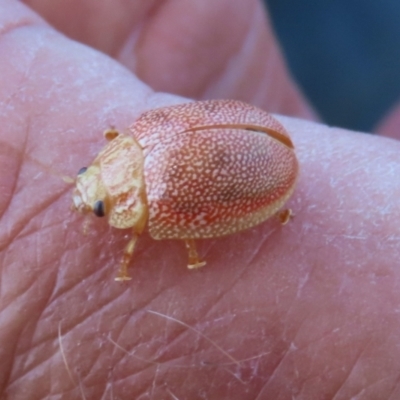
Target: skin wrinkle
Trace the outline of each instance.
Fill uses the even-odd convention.
[[[33,342],[32,341],[31,348],[33,350],[37,349],[41,346],[48,342],[51,342],[50,338],[54,337],[54,332],[48,332],[48,335],[46,336],[41,335],[41,339],[39,341]],[[74,325],[71,329],[71,326],[67,331],[63,331],[63,337],[65,337],[68,333],[74,334],[74,329],[75,329],[81,324],[84,322],[89,320],[89,319],[86,315],[80,322],[79,320],[79,324]],[[47,311],[46,307],[43,309]],[[55,353],[57,354],[58,349]]]
[[[396,381],[393,385],[393,387],[390,392],[388,396],[388,400],[390,400],[392,399],[392,395],[395,394],[395,393],[400,386],[400,378],[398,374],[397,379],[397,383]],[[393,400],[396,400],[394,397]]]
[[[23,161],[23,157],[26,151],[27,141],[28,136],[29,132],[29,121],[28,123],[28,128],[27,133],[24,138],[22,145],[22,149],[20,151],[16,148],[14,149],[14,146],[8,146],[8,144],[2,143],[3,150],[6,145],[11,150],[16,151],[20,157],[17,158],[18,162],[17,163],[17,167],[15,173],[15,178],[13,186],[12,186],[8,201],[5,205],[4,210],[1,211],[0,216],[0,223],[6,214],[12,201],[16,192],[18,181],[20,177],[22,163]],[[0,251],[4,250],[0,244]],[[1,239],[0,242],[1,244]]]
[[[336,334],[335,330],[341,328],[335,328],[330,331],[325,333],[319,337],[309,341],[303,345],[299,345],[295,344],[296,349],[293,351],[302,351],[307,349],[313,345],[317,344],[328,338],[332,335]],[[290,345],[295,343],[300,331],[306,323],[313,316],[307,316],[301,324],[289,346],[290,348]],[[318,313],[313,313],[316,314]]]
[[[132,315],[132,313],[129,315],[132,317],[137,314],[145,312],[147,307],[156,300],[167,290],[170,290],[174,288],[177,284],[170,287],[164,288],[161,292],[157,293],[155,297],[148,300],[147,302],[137,305]],[[186,330],[182,330],[176,338],[174,338],[174,341],[170,341],[169,345],[172,345],[176,339],[178,339],[181,335],[182,334],[186,332]],[[129,322],[131,321],[127,321],[127,323]],[[124,294],[126,293],[125,291]]]
[[[244,274],[247,270],[246,268],[243,268],[240,272],[238,276],[234,278],[229,288],[221,292],[218,296],[218,297],[213,299],[213,302],[207,311],[204,311],[202,318],[203,316],[203,318],[207,317],[210,313],[217,306],[219,301],[224,297],[226,293],[228,293]],[[169,347],[171,347],[185,334],[189,331],[190,331],[189,328],[184,328],[186,329],[181,330],[181,332],[172,339],[170,337],[169,342]],[[150,302],[145,306],[150,305]],[[170,350],[166,350],[164,351],[168,351]],[[197,335],[200,336],[202,335]]]
[[[38,313],[34,313],[30,322],[34,323],[34,327],[32,329],[31,338],[30,336],[29,346],[26,347],[29,348],[33,348],[33,336],[34,338],[36,332],[35,327],[37,328],[38,324],[38,322],[43,315],[50,298],[51,294],[50,292],[49,295],[44,297],[46,298],[42,300],[45,305],[39,309],[41,311]],[[32,281],[32,285],[31,286],[27,291],[29,291],[29,289],[33,289],[33,285],[36,284],[36,281]],[[24,353],[20,354],[18,355],[20,356],[24,354]],[[54,286],[49,286],[52,287]]]
[[[32,373],[36,376],[36,372],[33,369],[43,367],[43,369],[49,369],[47,366],[48,363],[52,363],[49,365],[51,365],[55,364],[53,362],[55,358],[58,359],[60,355],[60,351],[59,347],[54,347],[54,352],[44,359],[38,364],[34,365],[31,370],[29,370],[25,371],[23,375],[19,376],[16,380],[12,381],[12,385],[18,384],[19,381],[27,376],[31,373]],[[80,375],[77,378],[78,382],[79,380],[78,387],[82,386],[82,381]],[[91,370],[90,368],[86,375],[86,378],[89,379]],[[94,385],[90,385],[84,386],[89,389],[93,387],[97,387],[97,386],[93,384]],[[76,387],[73,388],[66,391],[69,392],[76,390]],[[97,364],[94,361],[93,365]],[[75,376],[77,374],[76,370],[75,372]],[[77,369],[79,370],[79,366]]]
[[[385,376],[384,378],[376,380],[370,384],[370,381],[366,386],[360,385],[358,386],[362,386],[357,394],[352,396],[352,398],[356,398],[356,395],[357,397],[359,393],[365,392],[368,387],[375,385],[380,382],[381,382],[386,379],[388,379],[388,376]],[[396,377],[395,381],[397,381],[397,383],[393,382],[393,387],[391,390],[391,394],[397,388],[399,380],[400,374],[397,374]],[[355,368],[357,367],[357,364],[355,364],[350,372],[353,373]],[[362,355],[361,354],[358,360],[356,361],[361,362],[363,361],[360,361]],[[366,346],[363,352],[365,352],[367,348]],[[390,393],[387,398],[391,397]],[[374,351],[373,347],[370,351]],[[372,338],[369,342],[370,343],[372,342]],[[354,385],[352,387],[350,383],[350,385],[351,389]],[[345,393],[347,397],[347,393],[345,391]],[[365,357],[368,359],[368,356]],[[340,392],[337,393],[340,394]]]
[[[69,333],[73,333],[73,330],[78,328],[91,318],[95,318],[97,314],[102,313],[105,309],[114,307],[112,303],[111,305],[111,301],[115,301],[121,298],[126,294],[126,291],[120,293],[116,299],[104,301],[104,303],[94,312],[91,311],[84,315],[79,320],[74,322],[72,327],[69,327],[66,325],[63,326],[63,338]],[[144,305],[138,305],[136,310],[134,314],[131,314],[131,317],[139,312],[143,312],[142,309],[148,305],[163,293],[159,293],[156,298],[151,300],[143,306]],[[49,336],[50,338],[53,332],[49,332]],[[51,301],[54,302],[55,298]],[[47,340],[46,337],[43,341]],[[125,328],[121,328],[121,332],[122,330]],[[127,321],[127,323],[129,322],[131,321]],[[129,290],[129,288],[126,289]]]
[[[233,288],[241,279],[245,274],[245,273],[249,271],[247,267],[246,268],[242,268],[238,276],[234,279],[232,281],[228,288],[227,288],[219,294],[217,298],[214,298],[214,301],[209,308],[203,315],[203,319],[207,318],[210,314],[212,312],[216,309],[218,305],[222,300]],[[173,341],[170,340],[170,345],[172,346],[176,340],[180,338],[183,334],[187,332],[188,331],[182,331],[178,336],[173,339]],[[201,324],[204,325],[209,325],[206,321]]]
[[[298,396],[301,396],[304,391],[306,390],[305,385],[306,387],[306,383],[308,383],[312,386],[312,380],[320,378],[319,371],[318,371],[313,374],[314,375],[308,376],[304,379],[303,380],[301,384],[301,389],[299,393],[298,392]],[[336,396],[341,389],[348,381],[349,375],[351,372],[350,370],[349,373],[343,378],[343,382],[340,384],[339,389],[336,390],[334,395]],[[341,376],[343,373],[343,368],[335,368],[337,369],[332,369],[329,371],[330,373],[335,372],[341,372]],[[347,399],[348,397],[349,396],[344,397]],[[331,399],[334,400],[334,398]]]
[[[189,365],[168,365],[182,359],[188,358],[187,354],[182,356],[178,356],[164,361],[159,362],[155,362],[151,365],[147,363],[147,366],[143,366],[143,368],[138,368],[138,370],[130,374],[122,379],[132,378],[136,378],[134,377],[140,378],[140,374],[143,374],[149,372],[155,368],[166,368],[162,372],[166,374],[171,369],[183,369],[187,370],[189,368],[197,368],[197,366],[188,364]],[[198,353],[193,353],[196,354]]]
[[[15,357],[17,345],[21,336],[22,332],[22,328],[19,331],[18,329],[16,340],[14,340],[14,345],[11,344],[12,348],[13,348],[11,354],[11,360],[15,360],[10,363],[10,364],[8,369],[5,369],[6,373],[5,374],[0,381],[0,385],[1,391],[0,393],[6,393],[7,388],[9,387],[10,379],[11,375],[12,375],[15,362],[16,358]]]
[[[34,326],[30,328],[31,333],[31,337],[29,343],[29,345],[25,345],[28,349],[30,345],[33,345],[32,337],[33,337],[36,331],[35,330],[35,326],[37,329],[37,322],[43,314],[43,313],[45,309],[46,308],[42,307],[43,310],[38,314],[36,313],[32,313],[29,323],[33,324]],[[25,296],[29,291],[37,289],[33,286],[37,285],[37,281],[32,281],[32,282],[30,286],[25,290],[23,296]],[[46,303],[48,300],[49,295],[44,297],[46,298],[42,298],[41,301],[42,303]],[[24,352],[18,354],[18,356],[23,356]]]
[[[180,400],[176,395],[167,388],[166,390],[170,396],[171,396],[173,400]]]
[[[99,268],[93,269],[88,269],[86,275],[75,282],[72,283],[71,286],[67,286],[64,282],[60,287],[65,287],[61,291],[56,284],[53,290],[53,294],[54,298],[51,299],[50,305],[58,299],[62,299],[62,295],[69,294],[73,289],[78,287],[78,286],[82,281],[91,277],[95,277],[98,275],[108,274],[106,272],[109,268],[108,264],[103,265],[105,266]],[[70,248],[70,249],[66,248],[62,256],[63,257],[60,262],[60,265],[64,265],[67,261],[63,260],[68,256],[69,253],[73,254],[75,252],[80,248],[86,248],[87,244],[86,241],[84,244],[78,243],[77,247]],[[79,260],[79,255],[78,257],[74,257]],[[71,262],[68,263],[71,264]]]
[[[208,317],[211,312],[216,308],[221,300],[228,294],[247,272],[252,268],[250,266],[255,257],[252,257],[250,261],[247,265],[247,266],[240,269],[237,274],[224,289],[218,295],[218,296],[213,299],[213,302],[206,312],[204,313],[203,318],[204,318]]]
[[[80,396],[79,398],[83,400],[86,400],[87,398],[85,395],[84,389],[90,389],[90,387],[86,387],[82,386],[82,382],[79,380],[76,385],[76,386],[70,389],[66,389],[63,391],[61,391],[54,393],[45,398],[47,399],[45,400],[55,398],[58,400],[60,399],[60,394],[62,396],[63,396],[69,393],[71,397],[61,397],[62,398],[73,398],[75,399],[76,397],[74,393],[76,391],[78,391]]]
[[[140,374],[146,373],[147,372],[153,368],[153,369],[157,367],[160,363],[159,364],[148,366],[142,369],[137,370],[139,371],[132,372],[127,375],[123,376],[121,374],[121,377],[117,379],[113,378],[113,383],[119,383],[129,379],[140,377]],[[142,393],[148,390],[146,387],[144,390],[143,388],[143,392],[138,392],[141,393]]]
[[[20,178],[21,168],[23,157],[26,152],[29,135],[31,131],[31,126],[30,117],[28,116],[26,123],[27,123],[26,136],[25,134],[21,149],[16,148],[16,150],[20,155],[13,187],[8,201],[4,210],[0,216],[0,221],[6,215],[16,192],[15,191],[18,186],[18,182]],[[27,27],[32,28],[39,22],[34,19],[31,22],[28,17],[23,17],[22,20],[9,24],[7,28],[0,31],[0,43],[7,36]],[[31,58],[30,62],[27,66],[26,71],[21,78],[20,82],[17,87],[17,90],[10,95],[8,100],[10,103],[14,96],[20,94],[20,90],[24,87],[26,82],[29,82],[29,78],[32,67],[37,60],[39,52],[42,49],[39,47]],[[0,246],[0,251],[3,251],[3,246]],[[4,246],[7,247],[7,242]]]
[[[153,383],[151,389],[150,398],[153,399],[154,391],[157,378],[158,377],[159,365],[157,365],[156,370],[154,376]]]
[[[290,306],[286,309],[285,310],[285,314],[288,316],[292,314],[292,310],[295,315],[298,312],[294,311],[295,307],[298,305],[299,299],[299,289],[297,289],[295,295],[293,295],[292,300]],[[311,279],[310,279],[318,266],[317,263],[313,263],[313,266],[311,267],[311,271],[308,267],[306,275],[307,275],[307,283],[299,282],[299,285],[303,285],[301,286],[301,290],[302,292],[306,284],[311,282]],[[306,320],[305,318],[299,328],[300,329],[303,324],[304,324]],[[286,336],[284,333],[283,337],[286,338]],[[296,337],[295,335],[294,339],[294,341]],[[287,319],[290,320],[290,318]],[[286,330],[283,331],[286,332]]]
[[[32,230],[27,231],[23,231],[22,233],[18,235],[18,239],[24,239],[36,233],[40,230],[41,231],[42,230],[46,232],[47,230],[51,230],[53,229],[62,227],[64,225],[64,221],[53,221],[51,220],[49,224],[40,226],[40,228],[32,228]],[[28,229],[29,227],[27,224],[26,228]],[[38,215],[42,215],[42,212],[39,214]]]
[[[235,363],[220,363],[214,364],[210,366],[199,364],[175,365],[167,365],[172,362],[190,357],[191,358],[195,358],[197,354],[200,354],[204,352],[202,349],[196,352],[192,352],[191,354],[182,355],[168,359],[169,360],[163,360],[159,362],[146,360],[138,357],[133,354],[122,348],[118,344],[117,348],[124,352],[126,356],[134,357],[140,361],[144,362],[148,364],[164,366],[170,368],[213,368],[217,368],[221,367],[225,365],[232,365]],[[141,373],[146,372],[151,367],[147,368],[141,369],[133,374],[129,375],[130,377],[134,377]],[[244,362],[256,358],[253,357],[249,359],[238,360],[239,364]],[[231,374],[233,372],[224,368],[225,371]],[[122,358],[119,362],[123,362]],[[260,356],[256,356],[257,359]],[[126,380],[126,377],[122,378]]]
[[[21,221],[26,220],[30,221],[39,216],[53,204],[54,204],[63,196],[64,196],[67,191],[68,190],[64,190],[60,193],[56,193],[53,197],[48,198],[47,201],[43,201],[42,203],[38,204],[38,206],[31,210],[31,212],[21,217]],[[0,243],[5,243],[0,246],[0,251],[4,251],[13,243],[18,239],[26,238],[35,233],[34,231],[20,236],[20,234],[24,232],[24,230],[28,225],[22,222],[18,224],[18,220],[15,225],[15,229],[7,235],[7,239],[2,239]]]
[[[35,289],[35,287],[34,287],[37,283],[37,281],[33,280],[29,280],[27,286],[24,286],[24,290],[20,292],[22,293],[12,301],[14,302],[14,303],[20,299],[22,297],[30,296],[29,295],[29,293],[30,291]],[[6,304],[6,307],[1,309],[0,312],[1,313],[8,311],[8,309],[14,305],[11,301],[10,303]],[[37,296],[34,297],[37,298]]]
[[[265,382],[263,382],[262,387],[259,392],[255,398],[255,400],[261,400],[264,398],[260,397],[263,393],[264,389],[268,387],[269,383],[273,381],[277,372],[282,364],[283,364],[287,357],[291,352],[290,346],[288,346],[288,347],[282,356],[282,357],[278,363],[274,367],[272,374],[271,374]]]
[[[57,301],[61,301],[65,295],[69,295],[73,290],[77,288],[84,283],[83,280],[89,278],[93,276],[107,274],[106,271],[110,268],[106,263],[103,267],[94,269],[89,269],[86,274],[85,278],[77,280],[73,282],[68,287],[64,282],[61,290],[57,289],[57,285],[55,285],[54,290],[52,294],[52,297],[48,306]],[[75,247],[71,249],[66,249],[66,252],[69,252],[73,253],[77,249]],[[115,300],[121,297],[125,292],[121,292]],[[64,252],[63,257],[66,257],[66,254]],[[126,288],[127,291],[130,288]],[[86,246],[86,242],[84,245]],[[60,263],[61,265],[64,263]]]
[[[168,316],[168,319],[173,321],[182,326],[186,327],[191,331],[197,334],[198,336],[198,342],[200,342],[200,339],[203,339],[210,343],[210,344],[226,357],[237,363],[237,361],[226,351],[213,340],[208,336],[204,334],[198,329],[191,326],[183,322],[172,317]],[[148,310],[148,312],[159,316],[160,317],[164,317],[164,315],[150,310]],[[198,343],[197,342],[196,347],[198,347]]]
[[[24,138],[22,150],[18,151],[21,155],[21,161],[19,164],[12,195],[4,212],[2,213],[0,221],[6,216],[10,206],[13,198],[16,193],[15,191],[18,186],[18,182],[20,179],[22,160],[23,157],[26,152],[28,140],[31,130],[31,125],[30,120],[28,117],[26,134]],[[58,194],[58,193],[49,198],[48,201],[38,205],[37,207],[38,209],[47,210],[52,203],[56,203],[70,188],[66,188],[65,190]],[[0,251],[2,251],[10,245],[24,229],[26,225],[21,223],[18,230],[18,224],[15,224],[17,230],[8,237],[8,243],[6,240],[4,244],[0,245]],[[24,77],[27,81],[31,67],[37,59],[40,47],[31,61],[30,65],[27,70],[27,74],[24,75]],[[33,209],[31,214],[24,219],[30,220],[29,221],[33,219],[33,215],[37,216],[41,214]],[[0,243],[4,241],[0,240]],[[44,204],[44,207],[41,206]]]
[[[246,262],[247,265],[251,266],[260,254],[262,248],[267,245],[270,240],[271,236],[272,236],[277,233],[278,228],[276,227],[277,228],[270,230],[267,234],[262,236],[261,240],[259,241],[259,245],[254,247],[254,251],[251,253],[253,253]]]
[[[87,398],[84,393],[81,384],[81,382],[78,383],[78,388],[74,388],[70,390],[61,391],[57,393],[52,394],[48,397],[46,397],[46,400],[51,400],[53,399],[58,400],[61,398],[76,398],[74,393],[76,389],[77,390],[80,392],[80,396],[79,399],[86,400],[87,400]],[[69,395],[74,397],[64,397],[62,396]]]
[[[35,349],[35,347],[37,348],[45,343],[49,341],[50,338],[54,336],[54,332],[47,332],[50,334],[47,336],[43,336],[43,334],[40,341],[34,342],[31,343],[31,349]],[[51,306],[55,299],[51,299],[52,292],[48,297],[48,299],[44,308],[43,306],[43,310],[39,317],[42,316],[45,310],[47,311],[49,306]],[[77,327],[75,325],[66,332],[62,332],[64,337],[67,333],[73,333],[73,329]],[[33,281],[31,287],[37,282]],[[121,293],[120,297],[125,293]],[[54,284],[52,287],[55,286]],[[84,319],[87,320],[88,318]],[[81,283],[81,281],[78,282]]]
[[[102,393],[101,400],[114,400],[114,388],[112,378],[111,379],[111,383],[107,382],[106,385],[104,392]],[[108,391],[109,393],[110,391],[110,395],[108,395]],[[106,397],[107,394],[108,396]]]
[[[179,339],[183,340],[181,337],[191,331],[189,330],[191,329],[182,327],[183,329],[174,335],[174,337],[170,338],[167,346],[163,348],[163,351],[158,351],[156,355],[155,354],[155,359],[165,358],[165,353],[170,352],[170,347],[173,347],[178,340]],[[165,359],[159,362],[154,360],[154,364],[166,364],[172,361],[182,358],[186,358],[192,357],[198,353],[204,352],[202,349],[197,351],[192,351],[191,353]],[[146,342],[141,341],[139,345],[150,343],[150,344],[153,342],[149,338]],[[137,347],[137,344],[132,345]],[[181,369],[184,366],[180,366]]]
[[[56,356],[58,359],[60,350],[57,346],[53,349],[53,353],[50,354],[44,358],[40,360],[37,364],[31,365],[28,369],[24,368],[23,373],[11,381],[9,381],[9,385],[7,386],[18,385],[21,380],[27,378],[25,377],[29,377],[30,374],[36,375],[37,374],[36,369],[40,368],[41,367],[45,368],[49,362],[51,362]],[[16,360],[19,359],[17,355]],[[52,340],[48,341],[52,343]]]
[[[120,363],[124,360],[129,360],[130,356],[131,357],[137,360],[146,364],[147,365],[156,365],[176,360],[174,359],[165,360],[160,362],[159,362],[148,359],[138,356],[135,354],[136,350],[129,351],[119,345],[117,341],[115,341],[109,337],[107,337],[107,340],[114,346],[115,350],[113,353],[114,356],[117,352],[122,352],[122,355],[119,360],[118,363]],[[187,366],[183,365],[179,366],[174,366],[172,367],[179,368],[187,368]],[[177,356],[176,359],[184,358],[186,356]],[[149,340],[154,340],[151,338],[146,342],[143,343],[145,344],[151,341]],[[121,337],[121,328],[120,331],[117,336]]]
[[[94,312],[91,310],[84,314],[79,318],[75,318],[74,322],[67,325],[64,325],[63,336],[67,335],[69,333],[73,333],[73,330],[78,328],[86,322],[88,322],[90,318],[95,318],[96,314],[100,313],[108,308],[113,306],[110,302],[105,300]],[[122,292],[113,300],[115,301],[122,297],[125,293],[126,292]],[[52,332],[49,332],[50,336]],[[51,303],[48,304],[51,305]]]
[[[15,356],[10,358],[13,360],[17,360],[19,355],[18,353],[17,355],[17,349],[20,342],[20,338],[22,334],[26,335],[26,331],[24,326],[21,326],[14,335],[13,339],[14,347],[13,345],[14,350],[13,353]],[[34,289],[33,287],[36,282],[35,281],[31,281],[31,285],[18,297],[14,300],[14,305],[17,301],[21,302],[21,297],[25,297],[30,295],[30,291]],[[13,366],[10,366],[8,375],[6,378],[6,381],[4,387],[8,387],[10,382],[14,382],[15,381],[10,381],[10,377],[12,374],[14,369]],[[2,310],[0,315],[4,315],[4,311]],[[33,317],[35,317],[35,314],[33,314]]]
[[[89,389],[98,387],[98,383],[87,384],[83,387],[83,380],[92,381],[93,381],[93,376],[99,375],[97,371],[96,373],[96,368],[98,371],[98,365],[97,360],[103,355],[100,353],[98,353],[95,359],[90,364],[84,378],[82,378],[80,374],[78,375],[79,383],[80,388],[84,388]],[[104,381],[100,386],[103,393],[106,387],[107,381]],[[79,367],[75,369],[79,370]]]
[[[333,395],[332,400],[337,400],[337,398],[340,394],[341,391],[344,390],[345,386],[350,379],[353,372],[355,368],[360,361],[360,360],[365,352],[368,348],[372,341],[372,339],[370,339],[363,348],[361,348],[356,357],[354,361],[355,362],[352,362],[347,371],[346,376],[344,376],[342,384]]]
[[[391,380],[391,377],[389,376],[387,377],[385,377],[373,382],[368,382],[365,387],[364,387],[358,391],[355,395],[352,395],[352,399],[356,399],[370,388],[382,382],[389,380]],[[393,392],[396,388],[396,384],[394,383],[393,382],[393,387],[391,391],[393,394]],[[398,381],[399,374],[396,374],[397,379]],[[386,398],[389,399],[391,395],[392,394],[388,394],[390,395]]]
[[[319,338],[309,342],[304,346],[298,347],[300,346],[296,345],[296,349],[293,350],[291,346],[292,342],[294,344],[299,333],[302,328],[311,317],[307,316],[307,317],[303,318],[301,323],[294,336],[291,340],[285,339],[288,342],[287,349],[282,356],[282,358],[274,369],[274,371],[263,385],[262,389],[256,398],[256,400],[261,396],[263,392],[268,387],[269,383],[274,381],[274,377],[277,373],[279,375],[279,372],[277,372],[279,369],[285,362],[288,356],[289,356],[296,352],[307,349],[310,345],[323,340],[327,336],[329,336],[332,332],[326,334]],[[302,381],[304,382],[307,380],[305,379]],[[277,378],[279,381],[279,377]],[[262,397],[259,398],[262,399]]]

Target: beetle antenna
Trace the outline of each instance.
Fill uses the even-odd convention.
[[[49,166],[40,161],[39,160],[32,157],[27,154],[25,154],[26,159],[35,164],[45,171],[51,173],[51,175],[58,177],[66,183],[70,185],[74,184],[76,180],[73,178],[67,175],[62,174]]]

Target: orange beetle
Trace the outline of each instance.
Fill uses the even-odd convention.
[[[206,264],[200,260],[195,247],[194,239],[219,237],[247,229],[264,221],[274,215],[278,215],[283,223],[289,221],[291,210],[280,210],[293,192],[298,174],[298,164],[291,139],[280,123],[265,111],[239,101],[227,100],[213,100],[184,104],[152,110],[142,114],[130,128],[130,135],[120,134],[115,130],[106,131],[105,135],[109,142],[89,167],[79,170],[73,195],[73,208],[82,213],[92,212],[99,217],[106,216],[110,225],[120,229],[133,228],[132,237],[125,249],[116,281],[130,280],[127,270],[138,237],[147,225],[150,236],[156,239],[180,239],[185,241],[189,256],[188,268],[197,268]]]

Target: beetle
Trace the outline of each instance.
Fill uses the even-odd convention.
[[[233,100],[210,100],[182,104],[151,110],[143,113],[129,129],[129,134],[123,134],[111,128],[104,133],[108,143],[88,168],[82,168],[77,176],[73,193],[73,208],[80,213],[93,213],[99,217],[107,217],[109,225],[121,229],[132,228],[132,236],[125,248],[116,281],[129,280],[128,267],[138,238],[147,226],[150,236],[155,239],[179,239],[185,241],[188,254],[188,269],[198,268],[206,264],[199,257],[195,244],[195,239],[220,237],[251,228],[276,214],[284,225],[291,217],[291,210],[281,210],[295,188],[299,168],[292,141],[283,126],[268,113],[254,106]]]

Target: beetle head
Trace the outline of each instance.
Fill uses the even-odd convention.
[[[143,174],[144,160],[142,149],[133,137],[124,135],[115,135],[100,153],[89,167],[80,170],[76,179],[73,195],[73,209],[83,214],[92,213],[99,217],[107,217],[109,224],[117,228],[126,228],[133,227],[139,234],[143,229],[147,220],[147,204]]]
[[[73,192],[73,204],[72,208],[80,213],[85,214],[93,212],[97,216],[101,217],[107,215],[107,208],[105,203],[107,202],[107,192],[101,177],[101,169],[98,164],[93,164],[89,168],[83,167],[78,173],[75,183],[75,188]]]

